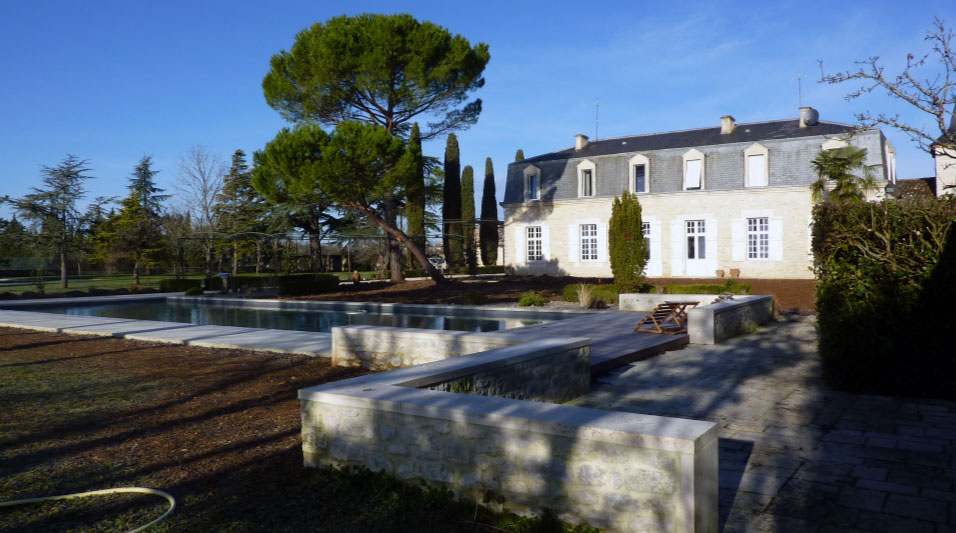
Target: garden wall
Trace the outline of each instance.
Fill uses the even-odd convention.
[[[386,472],[407,480],[419,480],[453,490],[458,494],[523,514],[540,513],[545,507],[556,511],[560,519],[613,531],[717,531],[717,432],[714,423],[575,407],[497,397],[502,394],[539,400],[561,399],[587,391],[588,339],[549,338],[300,390],[304,460],[306,465],[358,466]],[[483,392],[492,396],[447,392],[455,390]],[[531,377],[544,377],[541,389]]]
[[[715,344],[732,337],[750,332],[773,318],[773,297],[766,295],[735,295],[732,300],[715,302],[718,296],[707,294],[657,294],[629,293],[620,295],[620,310],[648,312],[661,303],[669,301],[698,301],[699,306],[688,309],[688,328],[689,342],[697,344]]]

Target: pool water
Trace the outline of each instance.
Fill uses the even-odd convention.
[[[489,332],[549,322],[544,320],[486,317],[462,317],[404,314],[386,314],[358,312],[259,309],[255,308],[170,303],[132,303],[101,305],[77,305],[46,307],[42,311],[62,314],[182,323],[198,325],[212,325],[301,331],[330,332],[332,327],[340,326],[363,325],[478,332]]]

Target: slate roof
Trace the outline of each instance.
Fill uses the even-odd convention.
[[[898,198],[931,198],[935,197],[936,185],[936,177],[923,178],[901,179],[896,182],[899,188]]]
[[[572,158],[611,155],[621,153],[640,152],[676,148],[687,148],[725,144],[828,135],[846,134],[857,128],[852,125],[821,121],[813,126],[800,128],[798,119],[738,124],[731,134],[721,134],[721,127],[716,127],[603,139],[591,141],[581,150],[570,148],[525,159],[519,163],[525,164],[543,161],[560,160]]]

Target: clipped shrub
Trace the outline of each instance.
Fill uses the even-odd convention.
[[[647,246],[642,231],[642,219],[641,206],[636,194],[632,194],[625,190],[620,197],[614,197],[611,214],[608,224],[608,256],[615,283],[623,288],[625,292],[634,292],[643,282],[643,274],[648,259],[647,252]]]
[[[819,347],[824,377],[828,384],[850,391],[946,398],[956,398],[956,364],[949,332],[956,320],[956,196],[923,200],[904,200],[875,203],[821,203],[814,208],[813,241],[816,305],[818,313]]]
[[[547,301],[545,297],[536,291],[530,291],[522,294],[518,302],[518,305],[524,307],[533,306],[538,307],[542,307],[546,305]]]
[[[199,296],[203,295],[203,291],[202,287],[198,286],[193,286],[185,289],[185,295],[190,296]]]
[[[159,285],[159,290],[162,292],[181,292],[186,291],[191,288],[200,288],[202,285],[202,280],[198,279],[184,279],[169,278],[160,280]]]
[[[488,297],[485,293],[477,291],[468,291],[464,293],[462,299],[462,303],[466,305],[485,305],[488,301]]]
[[[663,286],[663,294],[710,294],[717,295],[726,292],[739,295],[750,294],[751,286],[747,284],[736,283],[729,279],[727,283],[721,284],[697,284],[679,285],[675,284]]]
[[[571,284],[565,286],[562,291],[562,299],[567,302],[574,303],[580,303],[579,291],[581,286],[586,286],[594,299],[599,299],[606,303],[618,304],[621,288],[616,284]]]
[[[278,291],[280,296],[295,296],[313,294],[318,294],[335,290],[339,284],[339,280],[338,276],[330,274],[299,274],[297,275],[284,275],[278,277]]]
[[[224,289],[223,280],[221,277],[215,276],[206,276],[203,281],[203,287],[205,291],[221,291]]]

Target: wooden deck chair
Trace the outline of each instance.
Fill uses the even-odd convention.
[[[643,332],[663,334],[673,334],[686,333],[687,312],[686,311],[687,307],[695,307],[699,302],[688,302],[665,302],[658,305],[649,313],[648,313],[634,329],[635,332]]]

